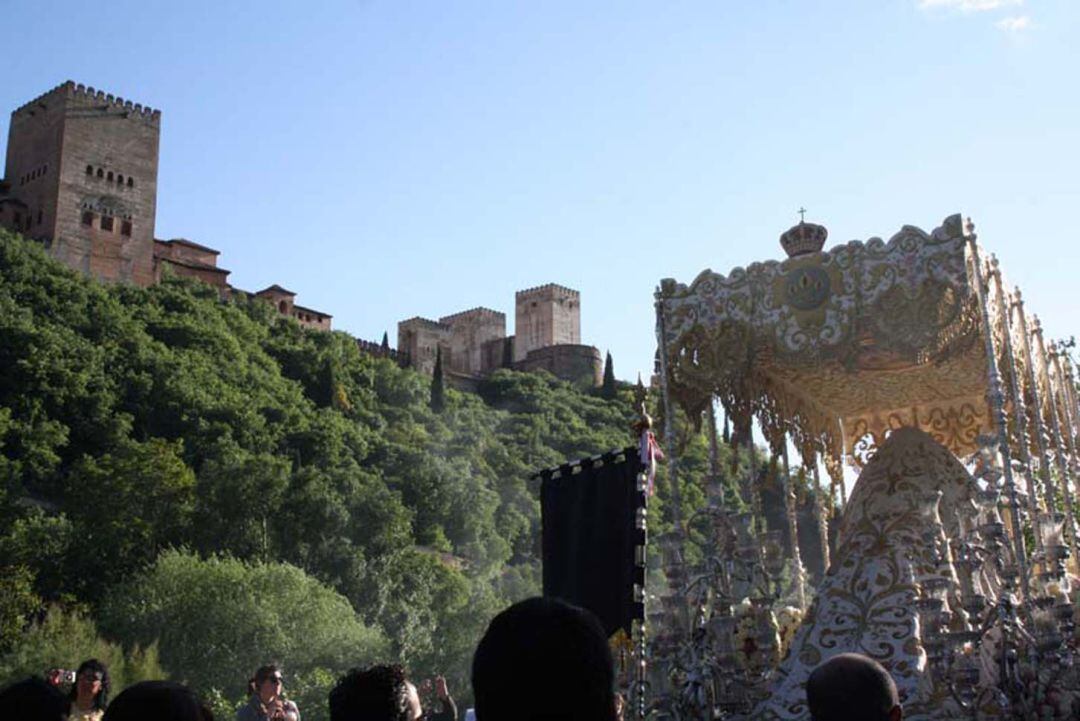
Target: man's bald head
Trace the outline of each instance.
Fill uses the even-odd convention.
[[[901,721],[902,711],[895,683],[885,668],[875,661],[861,654],[848,653],[838,655],[819,665],[811,674],[806,685],[808,705],[813,721]]]

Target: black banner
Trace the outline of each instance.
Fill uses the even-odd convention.
[[[637,476],[643,469],[634,447],[541,472],[543,595],[557,597],[590,610],[598,616],[609,637],[621,629],[630,637],[632,620],[641,618],[643,609],[634,599],[634,583],[643,584],[643,569],[635,564],[635,547],[645,543],[644,531],[636,529],[637,509],[645,505],[644,493],[638,489]]]

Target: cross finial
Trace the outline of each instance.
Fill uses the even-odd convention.
[[[806,209],[804,207],[800,206],[799,210],[797,211],[800,215],[800,223],[804,222],[805,218]]]

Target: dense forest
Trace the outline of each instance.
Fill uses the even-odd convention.
[[[109,663],[115,690],[137,679],[168,676],[191,684],[225,714],[243,698],[246,678],[261,662],[283,662],[289,690],[309,720],[324,717],[326,691],[343,669],[377,660],[400,660],[416,678],[444,672],[454,692],[467,701],[470,654],[489,619],[510,602],[540,592],[538,481],[529,480],[534,471],[632,443],[633,397],[631,387],[578,389],[549,375],[497,371],[473,394],[448,389],[433,411],[431,380],[390,361],[362,354],[349,334],[305,330],[261,301],[222,301],[214,289],[196,282],[170,279],[150,288],[100,284],[56,263],[36,244],[0,231],[0,683],[96,655]],[[684,422],[680,442],[684,511],[702,507],[708,443]],[[661,476],[650,511],[652,533],[663,532],[666,484]],[[739,476],[746,462],[721,445],[724,475]],[[691,558],[706,526],[691,533]]]
[[[400,659],[418,676],[445,671],[458,693],[467,693],[467,662],[486,621],[509,602],[539,591],[539,513],[535,470],[631,443],[632,404],[626,391],[611,401],[543,375],[498,371],[476,395],[447,390],[441,412],[431,410],[429,378],[361,353],[348,334],[306,331],[262,302],[222,302],[213,289],[195,282],[168,280],[155,287],[105,286],[60,266],[35,244],[0,233],[0,611],[0,682],[94,654],[111,659],[118,684],[153,675],[170,675],[231,703],[241,698],[248,673],[270,658],[285,663],[292,692],[321,707],[329,680],[346,667],[379,659]]]

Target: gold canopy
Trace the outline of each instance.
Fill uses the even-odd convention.
[[[789,432],[805,456],[820,452],[836,465],[845,455],[858,464],[881,443],[889,429],[917,427],[960,456],[977,450],[976,437],[995,427],[987,403],[988,380],[986,350],[968,245],[960,215],[952,215],[931,233],[906,225],[889,240],[852,241],[825,252],[806,251],[785,260],[756,263],[724,276],[706,269],[688,286],[665,278],[657,294],[659,333],[665,358],[669,393],[695,418],[715,394],[738,426],[748,427],[752,415],[757,417],[771,442]]]

